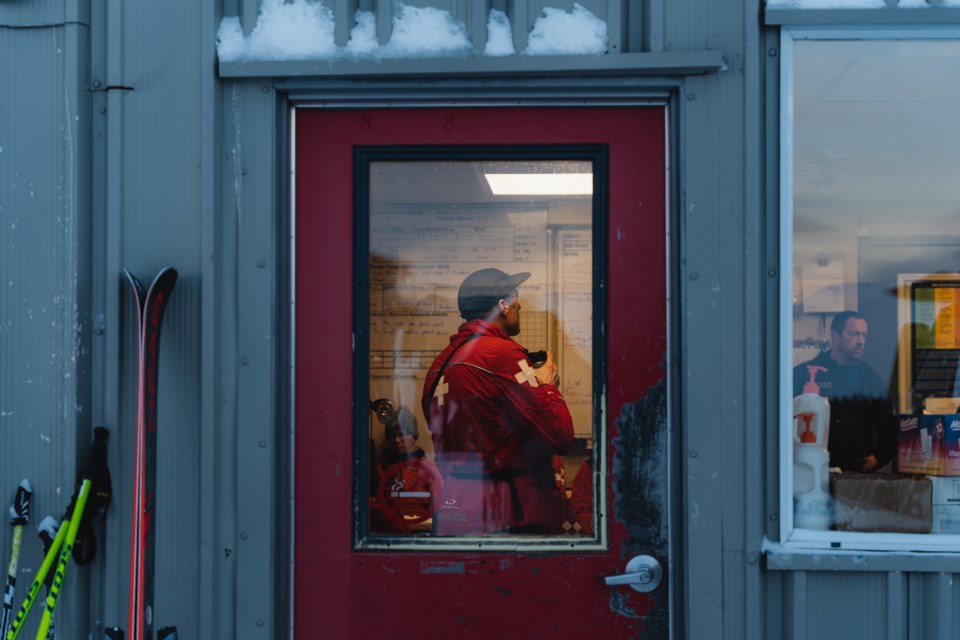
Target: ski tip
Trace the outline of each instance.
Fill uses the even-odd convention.
[[[170,283],[166,286],[172,287],[178,278],[178,272],[173,266],[165,266],[158,272],[153,281],[153,286],[162,281],[167,281]]]
[[[32,493],[32,488],[30,483],[28,479],[24,478],[19,485],[20,488],[27,492]]]

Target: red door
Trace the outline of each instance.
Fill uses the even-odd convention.
[[[447,637],[465,635],[482,638],[667,637],[670,627],[666,399],[667,162],[665,108],[517,108],[326,110],[298,109],[295,118],[295,298],[296,310],[294,624],[297,638]],[[579,459],[563,459],[568,471],[594,455],[588,534],[536,538],[438,536],[430,524],[437,497],[423,484],[408,487],[428,508],[418,516],[383,501],[393,480],[379,482],[374,460],[385,457],[376,408],[366,403],[391,398],[388,413],[402,404],[416,410],[422,383],[416,374],[378,376],[383,361],[415,360],[422,369],[456,329],[455,286],[472,265],[496,265],[500,259],[534,275],[520,289],[526,324],[517,339],[562,353],[566,376],[563,392],[578,420]],[[506,196],[507,209],[465,203],[470,188],[455,186],[458,179],[489,162],[508,171],[533,163],[587,163],[593,194],[547,205],[528,195]],[[628,560],[648,553],[663,570],[663,583],[647,594],[605,579],[625,572]],[[419,440],[431,458],[430,436],[420,415]],[[584,206],[591,212],[586,224],[568,211]],[[559,475],[568,495],[574,495],[573,477]],[[381,255],[408,259],[400,268]],[[402,243],[415,235],[420,239],[413,250]],[[639,587],[652,576],[640,567]],[[541,324],[553,338],[535,334]],[[431,198],[444,192],[442,206]]]

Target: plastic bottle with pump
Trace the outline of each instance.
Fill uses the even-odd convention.
[[[821,396],[815,379],[817,371],[827,371],[823,367],[808,365],[810,378],[803,388],[803,393],[793,399],[794,438],[794,525],[799,528],[822,530],[829,529],[832,519],[832,503],[829,493],[829,457],[828,446],[830,409],[828,400]]]

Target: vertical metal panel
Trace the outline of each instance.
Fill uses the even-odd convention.
[[[886,601],[887,605],[885,608],[886,640],[894,640],[907,637],[907,622],[909,618],[909,608],[903,604],[908,602],[908,575],[901,572],[891,572],[886,575]]]
[[[37,3],[35,15],[11,10],[0,15],[0,24],[35,27],[27,29],[0,27],[0,77],[4,82],[0,100],[0,367],[0,496],[6,506],[20,480],[29,478],[34,491],[30,524],[24,534],[20,565],[21,587],[17,595],[21,599],[41,560],[41,547],[33,526],[47,515],[62,518],[74,489],[79,456],[85,455],[91,438],[89,381],[91,336],[89,305],[89,176],[82,168],[87,166],[90,141],[83,124],[89,119],[88,99],[79,72],[87,54],[87,30],[84,26],[55,24],[64,12],[52,3]],[[91,568],[69,566],[58,622],[65,635],[74,635],[87,626]],[[0,531],[0,547],[5,555],[10,547],[10,526]],[[34,632],[40,612],[30,617],[23,635]]]
[[[393,0],[373,0],[374,4],[374,10],[376,21],[376,27],[377,41],[381,46],[387,44],[392,33],[392,27],[394,16],[394,4]],[[341,16],[339,20],[346,19]]]
[[[919,600],[919,605],[916,609],[911,611],[911,615],[915,615],[919,624],[917,625],[922,631],[918,637],[927,638],[947,638],[958,637],[957,627],[953,625],[955,615],[951,607],[951,603],[954,598],[953,575],[946,573],[933,573],[929,574],[911,574],[911,582],[916,581],[921,584],[922,596]]]
[[[200,298],[199,303],[199,348],[195,356],[199,362],[200,392],[198,448],[196,462],[199,468],[199,535],[196,541],[199,559],[196,569],[199,593],[195,605],[198,618],[196,638],[212,638],[227,637],[222,631],[232,616],[232,583],[224,578],[221,563],[225,562],[219,541],[221,519],[216,511],[221,504],[233,505],[229,493],[221,489],[221,460],[230,459],[230,449],[218,447],[217,435],[231,430],[219,428],[224,376],[219,373],[230,369],[218,360],[223,353],[219,329],[230,314],[218,304],[222,281],[218,274],[222,271],[213,257],[221,254],[218,228],[220,193],[219,172],[222,140],[219,124],[226,121],[222,108],[220,84],[214,74],[202,72],[216,66],[215,51],[202,45],[205,34],[214,33],[222,18],[217,3],[198,3],[200,48],[197,58],[199,62],[199,119],[201,123],[198,159],[200,176],[198,245]]]
[[[625,0],[624,4],[626,17],[628,24],[627,30],[628,38],[627,44],[623,48],[623,52],[639,52],[643,51],[656,52],[665,51],[664,38],[664,5],[666,0]]]
[[[741,332],[723,330],[727,326],[741,326],[743,240],[742,195],[738,190],[732,168],[722,160],[736,156],[743,130],[726,120],[730,108],[738,109],[736,87],[728,87],[729,77],[708,76],[688,79],[682,98],[682,126],[681,210],[683,242],[681,261],[683,369],[686,373],[683,394],[687,518],[688,564],[696,577],[689,578],[688,634],[693,638],[715,636],[725,620],[723,546],[735,549],[743,544],[742,525],[744,409],[739,378],[744,356]],[[739,30],[731,15],[716,19],[734,32]],[[737,363],[737,376],[723,369],[724,363]],[[731,102],[718,101],[721,95]]]
[[[235,357],[240,361],[236,373],[236,495],[239,503],[236,515],[236,638],[269,638],[276,625],[274,605],[276,593],[274,561],[285,556],[275,537],[277,471],[275,464],[280,438],[276,415],[280,373],[277,369],[276,338],[277,299],[273,275],[277,268],[276,249],[279,241],[276,236],[278,207],[276,202],[277,158],[275,95],[269,86],[259,82],[247,82],[242,87],[243,122],[271,124],[245,127],[234,142],[231,164],[234,176],[240,170],[240,181],[235,183],[237,261],[234,266],[237,287],[233,305],[237,311]],[[259,165],[264,170],[248,171],[246,166]]]
[[[807,606],[803,611],[797,613],[806,619],[807,634],[804,638],[883,638],[886,633],[886,619],[879,612],[892,605],[886,599],[887,594],[886,575],[879,573],[807,572]]]
[[[348,42],[351,31],[355,22],[355,16],[359,6],[358,0],[333,0],[333,8],[335,19],[335,45],[339,47],[344,47]]]
[[[107,43],[103,67],[97,70],[106,99],[104,157],[107,221],[121,247],[104,261],[105,298],[119,299],[118,316],[105,319],[120,348],[117,365],[121,372],[114,380],[120,387],[107,391],[118,410],[113,446],[117,449],[115,527],[109,535],[120,543],[110,549],[109,572],[122,584],[106,587],[116,597],[107,607],[105,624],[125,626],[127,590],[123,584],[129,561],[129,534],[135,399],[135,329],[130,296],[120,285],[120,268],[127,267],[147,284],[162,265],[171,264],[181,275],[166,311],[160,350],[156,523],[157,556],[155,626],[177,625],[182,636],[196,637],[197,619],[200,516],[198,503],[200,423],[199,371],[200,335],[200,183],[199,156],[202,125],[199,94],[202,52],[210,59],[214,43],[200,36],[198,4],[181,1],[180,6],[120,3],[114,1],[98,19],[96,35]]]

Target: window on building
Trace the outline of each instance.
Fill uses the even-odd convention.
[[[358,152],[358,236],[368,243],[358,253],[358,283],[363,289],[356,315],[361,323],[356,347],[370,365],[357,373],[358,403],[369,399],[369,412],[364,411],[369,437],[368,507],[358,519],[366,548],[423,543],[495,548],[499,541],[576,546],[595,541],[593,445],[603,428],[594,421],[594,232],[597,210],[594,187],[600,148],[527,148],[511,150],[486,148],[434,149],[369,148]]]
[[[960,31],[936,29],[783,29],[781,76],[782,266],[781,451],[785,482],[781,482],[782,540],[803,545],[861,548],[954,548],[960,526],[960,334],[955,317],[960,306]]]

